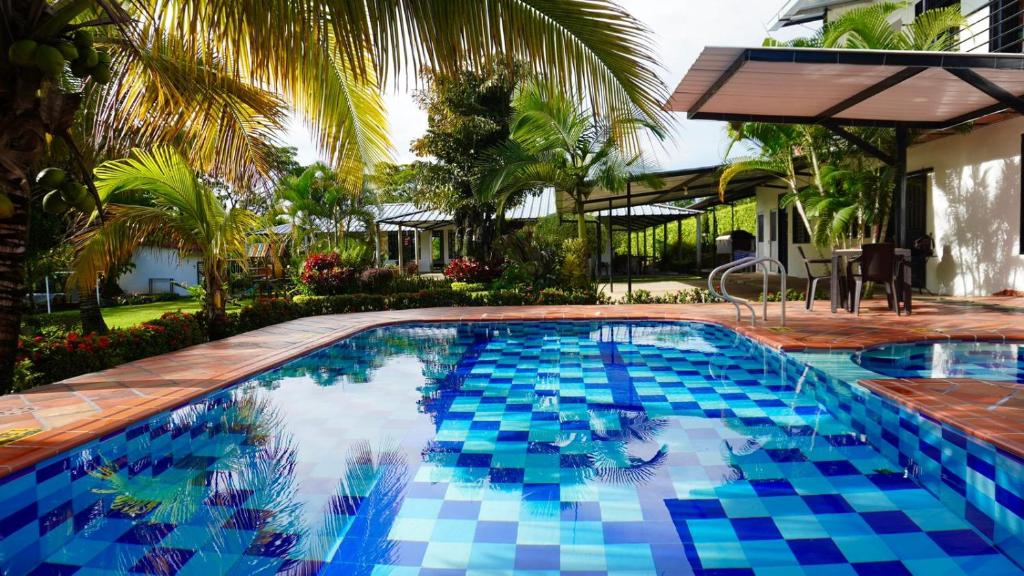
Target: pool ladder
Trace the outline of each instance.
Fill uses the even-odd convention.
[[[708,280],[709,291],[717,297],[734,305],[736,309],[737,322],[741,321],[742,305],[750,310],[752,326],[756,326],[757,320],[756,310],[750,301],[730,295],[727,289],[727,280],[730,274],[737,270],[757,266],[761,268],[763,280],[762,298],[763,308],[762,316],[767,322],[768,316],[768,283],[769,265],[774,264],[779,268],[781,280],[781,327],[786,325],[786,302],[787,298],[786,279],[786,267],[778,260],[773,258],[752,256],[730,262],[716,268],[710,273]],[[721,272],[720,292],[715,288],[714,277]]]

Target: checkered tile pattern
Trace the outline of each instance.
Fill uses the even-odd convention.
[[[905,343],[884,345],[853,354],[853,360],[865,369],[893,378],[973,378],[985,380],[1010,381],[1024,383],[1024,345],[1018,343],[990,342],[939,342],[935,343]]]
[[[1024,565],[1024,462],[1016,456],[966,434],[955,427],[906,409],[861,386],[846,383],[876,376],[865,370],[863,362],[855,363],[849,353],[808,353],[788,353],[785,371],[789,379],[800,381],[807,394],[815,399],[891,461],[898,462],[907,475],[937,498],[958,517],[966,519],[973,528],[998,545],[1003,553]]]
[[[905,475],[899,460],[875,450],[855,425],[822,409],[817,388],[795,379],[779,357],[722,328],[698,324],[580,322],[484,324],[387,328],[357,336],[232,388],[5,479],[0,488],[0,565],[4,574],[319,574],[472,575],[808,574],[821,568],[837,574],[1017,574],[1020,569],[990,543],[989,535]]]

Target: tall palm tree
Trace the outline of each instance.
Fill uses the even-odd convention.
[[[481,179],[479,193],[483,199],[498,199],[498,214],[503,213],[507,201],[526,190],[539,190],[550,186],[572,198],[577,219],[579,241],[586,242],[585,203],[595,189],[601,187],[613,192],[623,192],[633,172],[643,172],[643,157],[639,154],[630,155],[626,150],[642,130],[647,130],[660,139],[663,134],[658,126],[638,116],[619,114],[608,116],[597,115],[579,100],[547,84],[532,82],[523,87],[515,99],[510,138],[507,143],[498,147],[489,159],[496,167]]]
[[[126,261],[137,248],[148,242],[161,241],[183,252],[198,251],[202,258],[203,281],[206,291],[205,309],[209,318],[214,320],[224,315],[226,301],[224,287],[227,280],[228,261],[232,258],[245,258],[247,235],[256,228],[259,219],[251,212],[236,208],[227,210],[208,186],[203,183],[181,155],[170,147],[159,147],[150,151],[134,150],[132,158],[104,163],[96,169],[96,184],[107,215],[104,224],[86,229],[74,239],[77,248],[74,269],[75,276],[93,276],[117,263]]]
[[[653,122],[666,122],[661,106],[667,91],[658,77],[646,27],[609,0],[374,0],[271,0],[9,0],[0,4],[0,153],[0,361],[0,391],[9,388],[20,318],[28,213],[33,195],[32,183],[52,138],[73,142],[83,137],[71,132],[76,117],[85,117],[91,142],[98,148],[176,143],[195,167],[243,182],[266,166],[260,140],[280,125],[283,117],[276,92],[308,123],[321,148],[345,174],[358,180],[365,169],[388,157],[389,146],[379,85],[426,66],[447,73],[503,53],[589,99],[603,112],[634,109]],[[10,48],[19,41],[62,44],[84,29],[97,30],[97,44],[114,55],[107,71],[76,82],[53,56],[44,67],[12,64]],[[88,183],[92,175],[83,161],[77,177]],[[235,96],[234,88],[249,96]]]

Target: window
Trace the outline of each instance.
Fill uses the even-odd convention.
[[[772,242],[777,242],[777,233],[778,213],[775,211],[771,211],[769,220],[770,240]]]
[[[919,0],[915,5],[915,17],[920,15],[927,10],[932,10],[961,4],[959,0]]]
[[[757,214],[757,242],[764,242],[765,238],[764,231],[764,214]]]
[[[399,242],[398,231],[393,232],[388,232],[387,237],[387,259],[393,261],[398,261],[398,250]]]
[[[810,232],[807,228],[802,217],[794,209],[794,214],[792,228],[792,240],[793,244],[807,244],[811,242],[811,237]]]

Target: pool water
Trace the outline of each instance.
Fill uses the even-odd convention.
[[[780,357],[727,330],[701,323],[563,323],[409,325],[366,332],[0,482],[0,571],[4,574],[257,574],[452,575],[473,574],[684,575],[893,575],[1018,574],[1020,569],[968,524],[845,425],[782,376]]]
[[[891,378],[970,378],[986,380],[1010,381],[1024,384],[1024,344],[1013,342],[921,342],[915,343],[887,344],[853,354],[853,361],[863,368]]]

